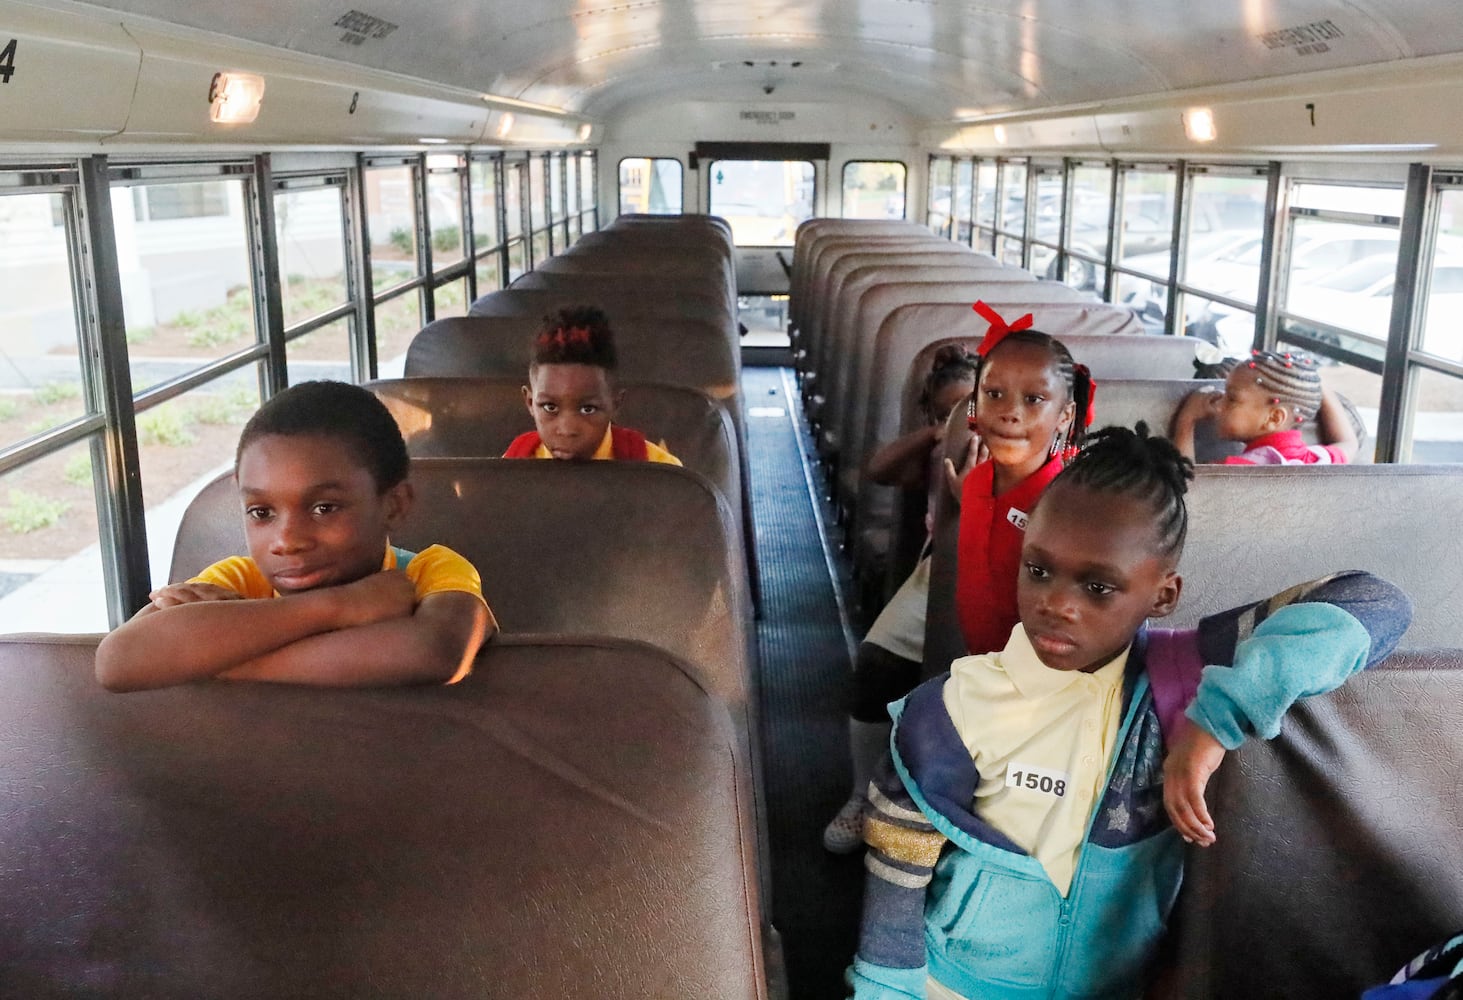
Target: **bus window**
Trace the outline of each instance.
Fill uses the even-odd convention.
[[[841,213],[843,218],[860,219],[901,219],[905,217],[907,169],[903,163],[895,161],[851,161],[845,164],[843,171]]]
[[[625,158],[619,162],[619,214],[680,214],[682,210],[682,165],[678,160],[669,158]]]
[[[937,235],[949,237],[952,203],[953,161],[948,157],[932,157],[929,162],[929,168],[926,225]]]
[[[317,186],[285,189],[275,194],[276,241],[281,269],[280,283],[286,331],[286,360],[289,383],[315,379],[352,380],[352,328],[349,320],[342,319],[316,329],[297,330],[309,327],[312,319],[348,303],[346,268],[344,177],[320,178]]]
[[[435,272],[465,258],[465,249],[462,226],[462,183],[464,167],[462,157],[455,154],[432,155],[427,158],[428,215],[432,247],[432,265]]]
[[[371,241],[372,292],[378,293],[393,288],[418,276],[415,183],[415,168],[407,164],[367,169],[365,179],[368,224]]]
[[[723,161],[711,163],[709,209],[711,214],[724,218],[732,228],[734,243],[739,246],[792,246],[797,225],[811,217],[814,197],[814,166],[808,161]]]

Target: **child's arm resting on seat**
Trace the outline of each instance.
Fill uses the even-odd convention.
[[[1180,833],[1203,844],[1213,842],[1213,826],[1202,798],[1207,782],[1226,750],[1237,748],[1249,734],[1269,739],[1278,734],[1283,716],[1298,699],[1335,690],[1353,673],[1382,661],[1394,648],[1411,619],[1411,602],[1397,587],[1365,572],[1348,572],[1295,587],[1264,602],[1211,617],[1200,623],[1200,642],[1206,663],[1196,696],[1184,713],[1191,724],[1175,740],[1165,767],[1165,804]]]
[[[471,594],[434,594],[417,605],[414,586],[400,572],[381,572],[341,586],[322,588],[281,598],[246,600],[226,589],[199,584],[173,585],[158,592],[153,602],[105,638],[97,649],[97,679],[111,690],[126,691],[162,687],[220,675],[335,685],[389,684],[454,677],[484,638],[490,616],[480,600]],[[422,641],[404,657],[396,658],[406,639],[419,635]]]
[[[920,811],[886,755],[869,787],[870,810],[864,825],[866,880],[859,942],[853,968],[854,997],[860,1000],[882,1000],[893,997],[924,998],[927,977],[924,936],[925,893],[945,840]]]

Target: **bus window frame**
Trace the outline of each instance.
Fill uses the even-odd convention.
[[[901,192],[901,213],[897,219],[904,220],[908,218],[909,196],[909,167],[903,160],[876,159],[868,158],[857,158],[844,161],[840,170],[840,218],[849,218],[844,212],[846,203],[847,187],[847,171],[849,167],[861,164],[896,165],[904,171]]]

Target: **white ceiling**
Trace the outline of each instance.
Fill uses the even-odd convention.
[[[778,101],[856,100],[860,94],[893,102],[925,122],[1046,108],[1438,54],[1463,52],[1463,20],[1456,0],[818,0],[366,0],[104,0],[98,6],[459,87],[548,105],[595,118],[673,98],[747,100],[771,87]],[[365,37],[337,24],[352,9],[374,17],[381,37]],[[1314,25],[1297,35],[1266,34]]]

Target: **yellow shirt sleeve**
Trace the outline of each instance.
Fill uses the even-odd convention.
[[[474,595],[487,606],[482,590],[480,575],[474,566],[458,553],[442,545],[433,545],[418,553],[408,564],[405,573],[415,586],[418,603],[430,594],[446,592],[462,592]]]
[[[233,556],[212,564],[187,582],[193,583],[198,582],[215,585],[235,592],[248,599],[267,599],[275,596],[275,591],[251,557]]]

